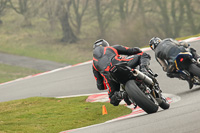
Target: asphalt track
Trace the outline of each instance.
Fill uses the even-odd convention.
[[[148,115],[145,114],[132,118],[106,123],[88,127],[74,131],[74,132],[87,133],[117,133],[128,133],[132,132],[137,133],[170,133],[168,132],[177,133],[200,133],[200,87],[196,86],[190,91],[187,82],[176,79],[172,79],[168,78],[162,70],[158,63],[154,60],[154,54],[152,51],[148,51],[152,58],[150,66],[154,72],[158,74],[158,80],[162,89],[164,93],[179,95],[182,99],[178,102],[172,103],[169,110],[162,111],[162,110],[156,113]],[[35,96],[52,97],[56,97],[74,95],[78,95],[92,93],[97,93],[101,92],[96,89],[94,77],[93,78],[91,63],[84,63],[86,64],[79,65],[72,67],[71,66],[50,72],[37,75],[25,78],[22,80],[18,80],[0,85],[0,102],[13,100],[31,97]],[[191,43],[192,47],[194,47],[200,54],[200,43],[196,41]]]

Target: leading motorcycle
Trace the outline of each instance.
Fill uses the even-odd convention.
[[[117,64],[112,66],[109,71],[110,74],[112,79],[117,82],[121,84],[123,90],[127,92],[128,95],[130,100],[136,108],[138,106],[143,109],[146,113],[151,114],[149,113],[154,113],[158,111],[159,106],[163,109],[168,109],[170,106],[169,102],[167,100],[162,94],[162,92],[156,79],[157,75],[156,73],[155,75],[151,69],[148,69],[149,76],[148,76],[141,72],[137,69],[132,69],[128,66],[126,62],[121,62]]]

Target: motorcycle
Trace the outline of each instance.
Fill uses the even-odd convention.
[[[185,75],[190,78],[194,86],[195,85],[200,85],[200,67],[198,67],[198,63],[197,62],[194,58],[190,52],[183,52],[179,53],[175,59],[175,65],[176,71]]]
[[[131,69],[125,62],[121,62],[117,64],[112,66],[109,71],[111,78],[115,81],[121,84],[123,90],[127,92],[128,95],[130,100],[135,106],[135,108],[138,106],[143,109],[146,113],[151,114],[149,113],[154,113],[158,111],[159,106],[164,110],[169,108],[171,106],[170,105],[167,100],[162,94],[162,92],[156,79],[157,75],[156,73],[155,75],[151,69],[148,69],[149,76],[148,76],[141,72],[137,69]]]

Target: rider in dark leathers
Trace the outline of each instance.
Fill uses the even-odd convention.
[[[129,101],[127,93],[124,91],[120,91],[120,84],[112,80],[109,75],[109,70],[111,66],[117,64],[115,63],[123,62],[127,62],[128,66],[132,68],[134,68],[140,65],[140,70],[147,74],[147,70],[149,65],[150,57],[148,54],[144,53],[138,48],[137,47],[133,48],[126,47],[119,45],[109,46],[108,42],[102,39],[95,41],[93,48],[93,73],[97,83],[97,88],[100,90],[104,90],[108,89],[108,94],[110,99],[110,103],[114,105],[114,106],[118,106],[121,100],[124,99],[125,102],[129,105],[132,103]],[[123,57],[119,55],[128,55],[127,57]]]
[[[175,59],[180,52],[187,52],[189,51],[197,61],[198,63],[200,60],[199,55],[197,54],[195,49],[188,47],[191,46],[187,43],[183,41],[179,42],[171,38],[167,38],[163,40],[157,37],[153,37],[150,41],[149,44],[151,48],[155,53],[155,57],[157,61],[162,67],[165,72],[167,72],[167,76],[171,78],[175,78],[173,77],[184,79],[182,80],[187,80],[189,84],[190,90],[193,86],[192,82],[191,84],[191,79],[183,74],[176,72],[175,65],[174,63]]]

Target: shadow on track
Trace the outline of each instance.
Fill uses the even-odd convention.
[[[185,91],[180,93],[178,93],[175,95],[182,96],[188,95],[193,93],[200,92],[200,87],[196,88],[194,88],[190,90]]]

